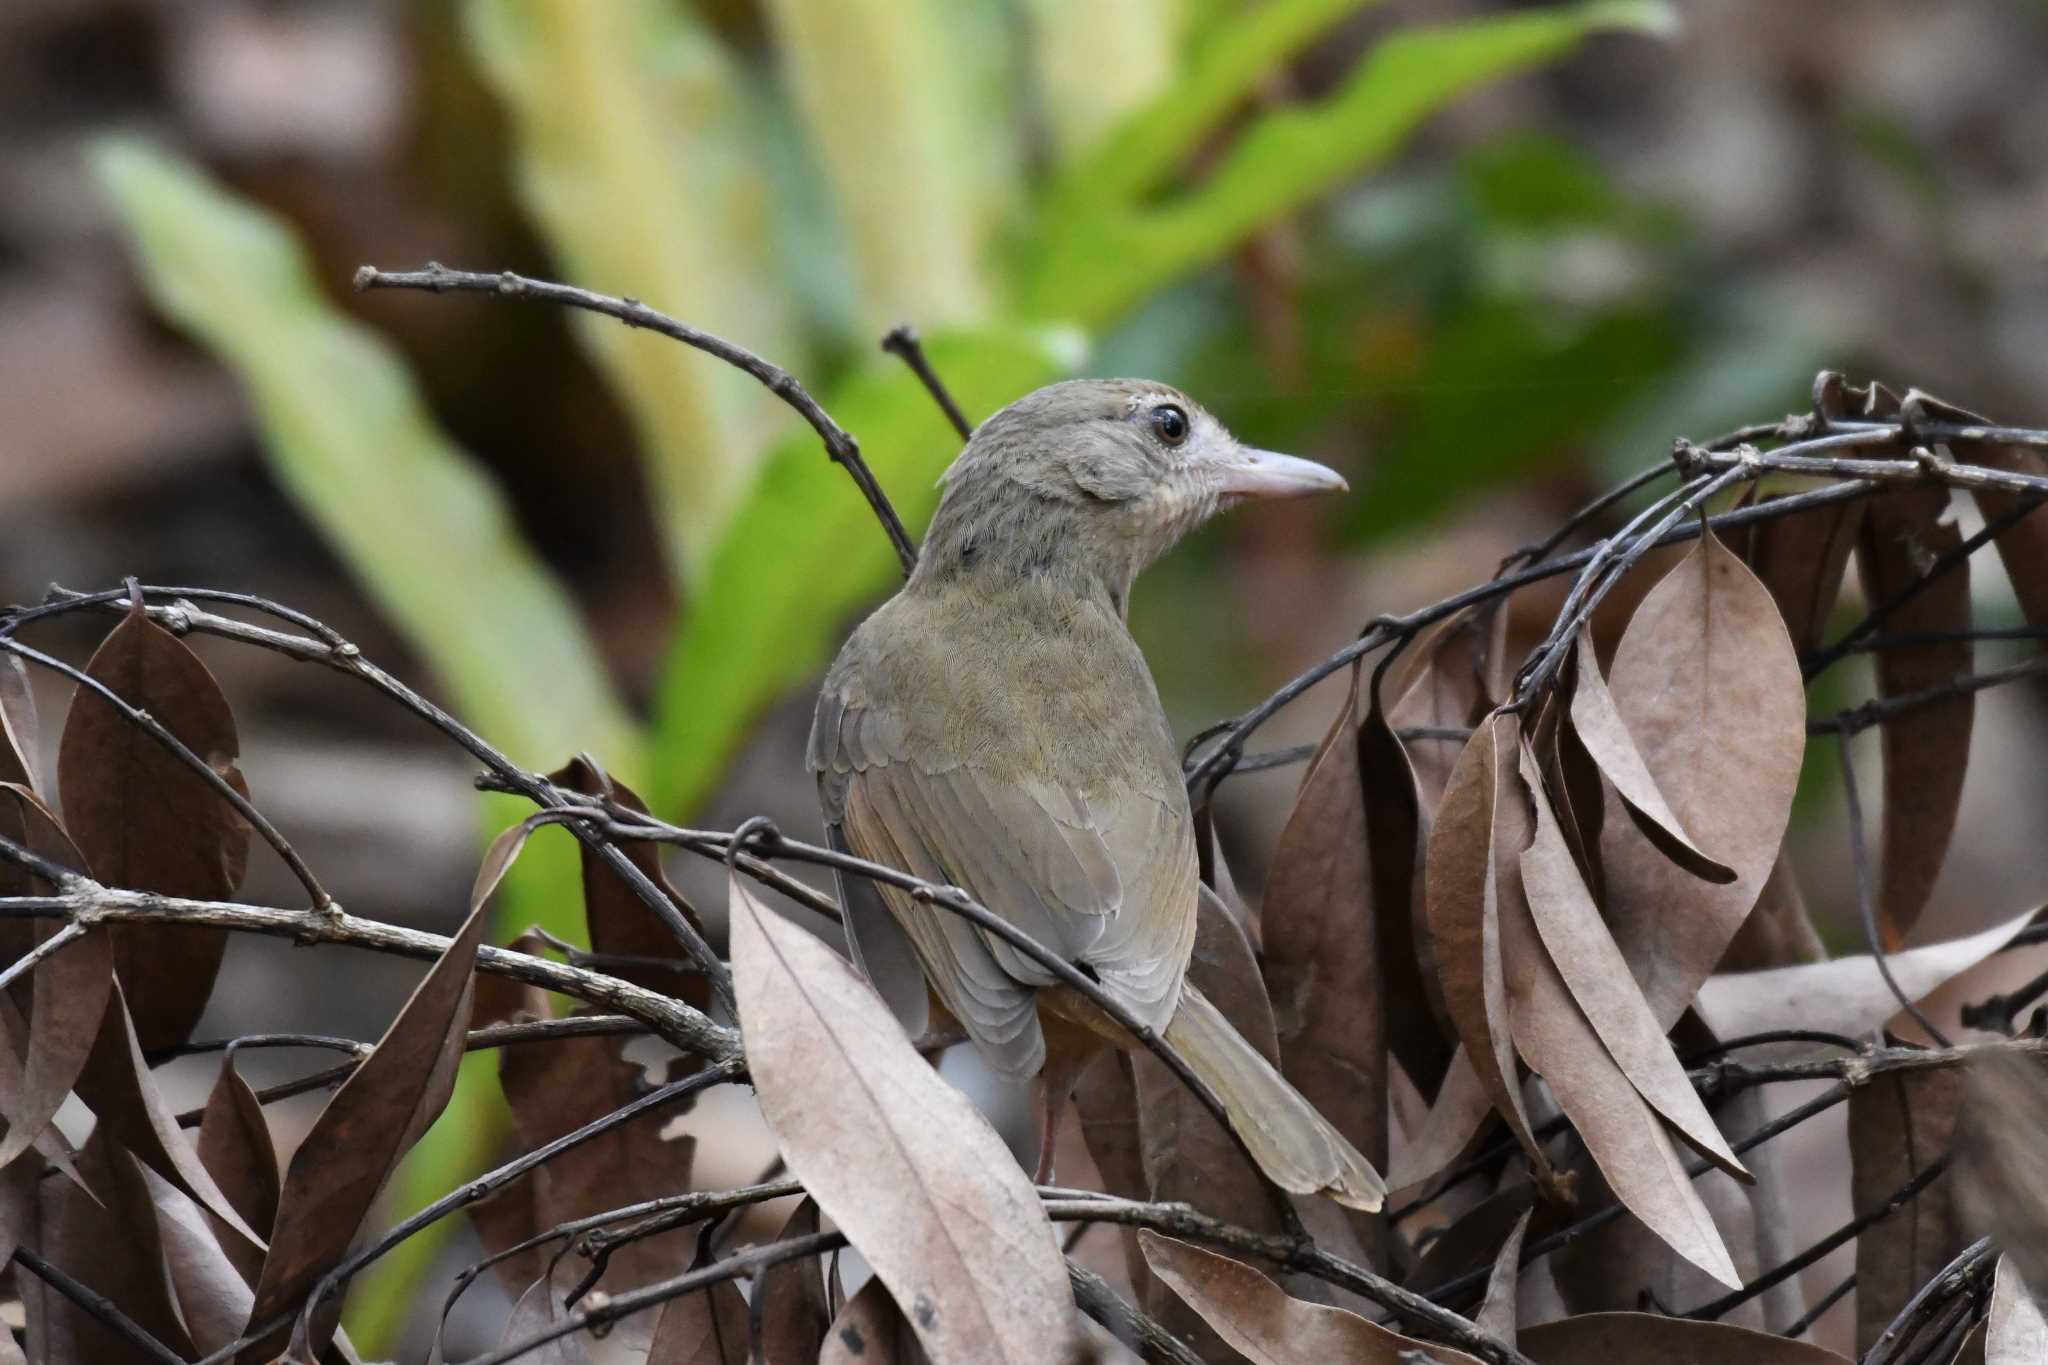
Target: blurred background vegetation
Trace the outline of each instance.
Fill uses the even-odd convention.
[[[1798,408],[1820,364],[1922,386],[2010,421],[2040,424],[2048,321],[2048,7],[2014,0],[1965,5],[1295,0],[203,0],[23,0],[0,8],[0,598],[143,578],[258,591],[314,612],[435,693],[523,763],[547,768],[588,749],[670,816],[719,823],[764,810],[798,831],[816,822],[800,754],[812,680],[851,621],[893,583],[893,558],[851,486],[786,410],[747,379],[656,337],[527,305],[347,291],[358,263],[515,269],[631,296],[748,345],[798,373],[852,432],[914,529],[958,443],[911,377],[874,345],[889,324],[913,322],[971,418],[1059,375],[1133,372],[1180,383],[1257,444],[1301,451],[1345,470],[1355,496],[1226,520],[1149,575],[1131,614],[1183,734],[1244,706],[1384,610],[1407,609],[1469,584],[1596,489],[1693,436]],[[252,791],[357,913],[443,929],[458,915],[481,827],[460,758],[328,676],[202,643],[240,711]],[[261,1026],[373,1034],[411,980],[406,968],[238,941],[203,1037]],[[1986,700],[1967,820],[2021,839],[2040,698]],[[496,1138],[486,1067],[392,1197],[410,1208],[488,1159]],[[1227,843],[1252,888],[1295,775],[1234,781],[1223,809]],[[565,838],[512,888],[504,927],[577,925]],[[417,1259],[353,1300],[357,1332],[391,1342]],[[1833,842],[1815,839],[1808,894],[1824,916],[1842,900]],[[1328,711],[1312,696],[1265,735],[1276,746],[1320,734]],[[1951,865],[1951,901],[1989,891],[1966,855]],[[259,865],[246,894],[290,899],[280,869]],[[715,925],[722,897],[679,868]]]

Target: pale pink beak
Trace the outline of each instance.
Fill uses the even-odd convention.
[[[1348,491],[1348,483],[1337,472],[1319,463],[1288,455],[1240,446],[1234,453],[1216,462],[1219,492],[1246,498],[1287,498],[1332,491]]]

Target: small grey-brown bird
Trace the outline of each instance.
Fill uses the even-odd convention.
[[[1304,495],[1347,486],[1322,464],[1245,447],[1198,405],[1166,385],[1128,379],[1057,383],[1032,393],[982,423],[943,479],[943,494],[914,571],[902,590],[858,627],[836,659],[820,692],[809,748],[831,839],[839,847],[966,893],[1084,971],[1177,1049],[1215,1093],[1266,1176],[1283,1189],[1379,1209],[1385,1184],[1367,1161],[1186,980],[1200,897],[1195,834],[1176,746],[1147,666],[1125,623],[1133,578],[1184,534],[1220,510],[1247,499]],[[1048,1179],[1055,1126],[1082,1068],[1107,1046],[1135,1047],[1132,1036],[1037,962],[958,916],[859,878],[841,879],[850,941],[863,970],[915,1032],[934,997],[1001,1073],[1042,1079],[1040,1180]]]

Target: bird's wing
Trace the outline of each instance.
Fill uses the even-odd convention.
[[[817,713],[810,750],[828,815],[853,851],[935,882],[956,886],[1060,956],[1092,966],[1104,986],[1155,1027],[1171,1015],[1192,938],[1195,859],[1186,811],[1169,797],[1133,788],[1102,794],[1001,778],[971,758],[912,756],[894,708],[828,688]],[[1035,1015],[1034,988],[1054,982],[1051,972],[1007,942],[960,917],[884,887],[882,894],[940,995],[994,1063],[1013,1074],[1030,1074],[1043,1062],[1043,1045]]]

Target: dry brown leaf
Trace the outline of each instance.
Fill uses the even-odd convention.
[[[1781,850],[1752,910],[1716,967],[1716,973],[1735,973],[1824,961],[1829,956],[1804,902],[1790,858]]]
[[[20,784],[47,801],[48,789],[39,774],[40,729],[34,695],[24,664],[17,655],[0,653],[0,782]]]
[[[1965,780],[1975,697],[1967,693],[1921,705],[1881,723],[1884,801],[1878,909],[1885,948],[1900,948],[1928,900],[1951,842]],[[1879,637],[1967,631],[1972,623],[1969,560],[1947,565],[1937,577],[1928,578],[1940,558],[1959,548],[1963,536],[1949,513],[1950,497],[1945,485],[1903,489],[1871,499],[1857,548],[1858,567],[1872,612],[1885,611]],[[1965,638],[1876,651],[1875,666],[1879,695],[1896,698],[1946,686],[1973,671],[1974,645]]]
[[[1771,596],[1739,560],[1710,533],[1649,593],[1628,624],[1607,674],[1616,708],[1670,810],[1698,844],[1737,872],[1737,880],[1721,886],[1704,883],[1673,863],[1629,822],[1608,820],[1600,833],[1609,925],[1660,1026],[1670,1028],[1712,971],[1755,901],[1776,859],[1789,815],[1805,746],[1805,702],[1798,660]]]
[[[1884,1207],[1897,1191],[1932,1163],[1949,1155],[1964,1097],[1964,1076],[1956,1069],[1896,1072],[1879,1076],[1852,1091],[1848,1107],[1852,1208],[1859,1214]],[[1957,1215],[1954,1172],[1935,1181],[1889,1217],[1862,1231],[1856,1242],[1858,1352],[1867,1352],[1908,1299],[1973,1239]]]
[[[1187,1202],[1219,1218],[1263,1232],[1278,1232],[1282,1226],[1277,1200],[1282,1197],[1248,1160],[1225,1126],[1150,1052],[1132,1055],[1143,1163],[1151,1199]],[[1187,981],[1211,999],[1233,1028],[1269,1061],[1278,1062],[1278,1044],[1273,1019],[1248,936],[1219,903],[1205,894],[1199,901],[1197,933]],[[1191,1342],[1199,1355],[1221,1358],[1227,1350],[1198,1315],[1148,1273],[1141,1306],[1178,1337]]]
[[[146,1168],[139,1167],[155,1209],[164,1254],[179,1312],[197,1349],[204,1354],[218,1351],[240,1337],[248,1324],[253,1295],[249,1281],[230,1257],[229,1246],[240,1246],[239,1238],[229,1238],[227,1247],[216,1233],[214,1221],[206,1211]]]
[[[42,1181],[39,1251],[52,1264],[113,1301],[132,1320],[186,1360],[198,1355],[176,1305],[155,1211],[141,1165],[120,1146],[97,1132],[80,1152],[79,1164],[98,1199],[68,1180]],[[27,1312],[30,1357],[40,1362],[92,1362],[96,1365],[157,1365],[157,1360],[35,1277],[18,1273],[17,1283]]]
[[[1142,1202],[1151,1198],[1144,1162],[1133,1060],[1128,1052],[1112,1048],[1085,1069],[1075,1090],[1074,1101],[1089,1154],[1101,1177],[1104,1193]],[[1151,1277],[1138,1247],[1134,1230],[1118,1229],[1134,1299],[1141,1303],[1148,1301]]]
[[[268,1235],[274,1225],[281,1185],[278,1159],[260,1103],[236,1069],[233,1050],[223,1055],[220,1071],[205,1106],[196,1142],[199,1158],[247,1225]],[[243,1275],[252,1283],[259,1277],[264,1255],[238,1238],[226,1239],[226,1249]]]
[[[323,1108],[295,1152],[283,1180],[270,1248],[256,1290],[255,1324],[298,1309],[318,1281],[342,1259],[400,1159],[447,1104],[464,1047],[476,952],[484,929],[486,903],[523,846],[531,827],[523,824],[502,833],[487,852],[473,889],[466,919],[375,1046]],[[258,1365],[277,1356],[286,1334],[280,1330],[246,1349],[238,1359],[245,1365]],[[330,1299],[312,1328],[316,1347],[325,1344],[340,1305]],[[296,1339],[307,1330],[302,1321],[291,1335]]]
[[[748,1303],[737,1287],[730,1280],[716,1283],[705,1290],[671,1300],[661,1309],[645,1365],[745,1365],[750,1351]]]
[[[1281,1287],[1252,1267],[1223,1255],[1149,1231],[1139,1234],[1144,1253],[1154,1273],[1197,1311],[1229,1344],[1256,1365],[1298,1365],[1302,1362],[1345,1362],[1349,1365],[1410,1365],[1422,1361],[1454,1365],[1475,1365],[1475,1356],[1401,1335],[1347,1310],[1291,1298]]]
[[[111,992],[114,968],[111,941],[105,929],[93,929],[38,965],[30,981],[15,990],[32,989],[27,1047],[19,1089],[6,1108],[7,1132],[0,1144],[0,1167],[18,1158],[40,1138],[71,1091],[88,1058]],[[24,786],[0,783],[0,833],[9,833],[34,852],[68,867],[81,870],[87,864],[46,807]],[[32,892],[39,880],[25,874],[17,879],[0,878],[0,894]],[[58,920],[38,922],[29,938],[38,945],[60,929]]]
[[[60,743],[58,772],[66,826],[99,881],[109,885],[201,899],[226,899],[246,873],[251,832],[243,818],[200,776],[96,693],[82,686],[76,692]],[[248,789],[236,764],[240,740],[226,698],[206,666],[182,641],[149,620],[137,607],[109,634],[87,666],[88,675],[151,716],[244,796]],[[115,963],[145,1052],[184,1042],[205,1008],[225,948],[226,930],[140,924],[113,928]]]
[[[1395,1152],[1388,1180],[1390,1189],[1401,1190],[1412,1187],[1447,1167],[1466,1149],[1496,1105],[1460,1043],[1415,1141]]]
[[[1270,993],[1283,1075],[1378,1169],[1385,1169],[1388,1150],[1388,1017],[1382,986],[1383,955],[1367,845],[1365,794],[1359,762],[1358,677],[1354,671],[1352,690],[1308,771],[1275,848],[1259,922],[1265,984]],[[1404,898],[1394,913],[1406,926],[1409,912]]]
[[[242,1219],[200,1160],[163,1097],[145,1061],[117,979],[86,1062],[75,1084],[76,1093],[100,1121],[94,1133],[103,1132],[157,1173],[219,1218],[234,1232],[260,1247],[264,1238]]]
[[[1533,1213],[1532,1209],[1523,1211],[1500,1246],[1490,1276],[1484,1299],[1473,1320],[1478,1327],[1510,1345],[1517,1341],[1517,1294],[1522,1246]]]
[[[1428,933],[1428,957],[1435,969],[1444,1004],[1475,1075],[1538,1169],[1547,1172],[1547,1161],[1534,1137],[1523,1105],[1509,1027],[1506,963],[1500,932],[1501,873],[1512,870],[1518,882],[1519,838],[1504,838],[1501,796],[1508,782],[1520,789],[1513,772],[1520,741],[1518,720],[1510,711],[1490,716],[1469,740],[1447,786],[1428,843],[1425,870],[1425,916]]]
[[[1510,1027],[1521,1056],[1547,1083],[1617,1197],[1671,1248],[1730,1288],[1739,1285],[1729,1255],[1664,1125],[1614,1061],[1578,1004],[1543,944],[1522,886],[1517,858],[1500,863],[1498,911]],[[1514,769],[1502,774],[1513,783],[1496,801],[1495,846],[1522,850],[1531,842],[1533,820],[1529,795]]]
[[[660,959],[675,963],[670,967],[621,962],[606,965],[608,973],[703,1008],[709,997],[709,982],[692,970],[672,931],[625,880],[609,868],[589,845],[579,845],[587,925],[592,951],[609,956]],[[592,758],[582,755],[549,777],[556,785],[590,796],[609,799],[630,810],[645,814],[648,807],[631,788],[609,775]],[[684,918],[702,935],[705,929],[697,912],[665,876],[659,845],[646,841],[618,841],[615,846],[675,903]]]
[[[819,1365],[915,1365],[923,1359],[907,1321],[879,1279],[875,1277],[849,1299],[833,1321],[817,1360]]]
[[[2039,501],[2020,493],[1977,488],[1971,492],[1988,526],[2017,518],[1998,533],[1994,542],[2027,622],[2037,626],[2048,624],[2048,515],[2041,514]],[[2036,449],[1982,440],[1957,440],[1947,443],[1957,459],[1971,465],[2038,478],[2048,474],[2048,463]],[[1916,426],[1929,420],[1972,426],[1991,426],[1983,417],[1913,388],[1900,403],[1900,415],[1907,424]]]
[[[1076,1327],[1064,1258],[1030,1181],[985,1119],[920,1057],[878,996],[824,943],[767,909],[736,875],[729,882],[733,966],[748,1063],[762,1109],[792,1170],[869,1262],[911,1318],[922,1344],[935,1361],[1054,1361],[1070,1351]]]
[[[1745,527],[1740,547],[1743,558],[1776,601],[1795,649],[1803,654],[1821,647],[1829,620],[1840,596],[1850,552],[1858,539],[1866,505],[1862,499],[1805,508]]]
[[[783,1261],[767,1268],[755,1279],[749,1304],[748,1326],[759,1358],[766,1365],[814,1365],[833,1317],[820,1257],[815,1254]],[[775,1238],[777,1242],[812,1236],[819,1231],[819,1205],[808,1196],[798,1202]]]
[[[2030,1285],[2048,1284],[2048,1144],[2048,1072],[2040,1057],[1995,1053],[1977,1058],[1967,1067],[1965,1098],[1956,1149],[1956,1169],[1950,1174],[1961,1222],[1971,1235],[1989,1233],[2020,1278]]]
[[[1453,618],[1410,648],[1416,659],[1409,676],[1392,679],[1395,700],[1386,715],[1393,730],[1461,730],[1477,724],[1487,712],[1484,639],[1470,614]],[[1417,738],[1403,742],[1411,764],[1425,831],[1438,808],[1460,753],[1460,744],[1453,739]]]
[[[1424,1294],[1451,1280],[1496,1263],[1503,1243],[1526,1214],[1532,1211],[1536,1193],[1534,1187],[1523,1182],[1479,1200],[1429,1240],[1404,1280],[1406,1286]],[[1545,1205],[1537,1212],[1549,1222],[1562,1206]]]
[[[1898,1000],[1886,985],[1871,956],[1864,954],[1776,969],[1715,975],[1700,989],[1695,1009],[1718,1038],[1732,1038],[1758,1032],[1803,1028],[1854,1036],[1879,1028],[1899,1009]],[[1917,1001],[1998,951],[2031,922],[2036,912],[2031,910],[1973,935],[1887,955],[1887,966],[1906,996]],[[1779,1054],[1760,1048],[1744,1053],[1748,1060],[1759,1061]]]
[[[557,1300],[559,1289],[551,1278],[544,1277],[532,1283],[519,1297],[506,1321],[499,1343],[501,1347],[519,1343],[554,1327],[561,1321],[564,1312]],[[519,1360],[535,1365],[586,1365],[589,1360],[581,1334],[571,1333],[554,1339],[521,1355]]]
[[[1654,1017],[1584,884],[1549,803],[1533,751],[1525,743],[1519,751],[1519,772],[1532,801],[1535,825],[1532,843],[1519,855],[1525,899],[1544,945],[1579,1007],[1616,1064],[1641,1095],[1701,1153],[1738,1178],[1748,1179],[1747,1171],[1730,1150]]]
[[[1665,800],[1621,716],[1599,667],[1589,628],[1583,628],[1575,646],[1576,678],[1570,705],[1571,725],[1585,752],[1617,792],[1641,833],[1680,866],[1709,883],[1723,884],[1737,880],[1735,871],[1695,844]]]
[[[1722,1298],[1727,1288],[1691,1264],[1635,1219],[1618,1219],[1574,1239],[1549,1258],[1552,1283],[1570,1313],[1638,1310],[1647,1302],[1678,1310]],[[1718,1171],[1707,1171],[1693,1182],[1744,1284],[1801,1250],[1812,1236],[1792,1237],[1786,1221],[1788,1209],[1811,1210],[1807,1192],[1787,1186],[1780,1163],[1786,1148],[1775,1142],[1759,1146],[1746,1157],[1757,1183],[1745,1186]],[[1795,1277],[1733,1308],[1716,1320],[1763,1330],[1793,1322],[1806,1307]],[[1716,1109],[1716,1122],[1733,1141],[1775,1116],[1763,1108],[1764,1087],[1754,1087],[1727,1098]],[[1605,1201],[1606,1187],[1596,1170],[1581,1170],[1583,1206],[1596,1207]]]
[[[1614,1312],[1582,1315],[1527,1328],[1520,1334],[1519,1347],[1541,1365],[1838,1365],[1850,1365],[1844,1357],[1825,1348],[1727,1324],[1641,1313]]]
[[[2048,1320],[2039,1297],[2030,1291],[2030,1285],[2016,1269],[2011,1254],[2001,1256],[1994,1273],[1993,1287],[1984,1330],[1984,1365],[2037,1365],[2048,1360]]]
[[[1421,939],[1423,932],[1423,827],[1415,776],[1407,753],[1393,731],[1373,686],[1360,690],[1364,713],[1358,728],[1357,759],[1362,787],[1384,1017],[1412,1022],[1411,1026],[1388,1029],[1388,1044],[1396,1061],[1423,1095],[1433,1095],[1440,1086],[1456,1044],[1446,1028],[1430,1026],[1445,1019],[1430,971],[1425,969]]]

